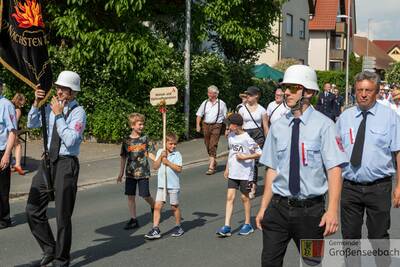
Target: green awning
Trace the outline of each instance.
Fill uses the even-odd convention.
[[[284,73],[271,67],[266,64],[261,64],[259,65],[255,65],[251,70],[255,77],[261,79],[270,79],[277,82],[280,80],[278,79],[283,79]]]

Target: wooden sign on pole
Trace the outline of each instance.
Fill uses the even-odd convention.
[[[166,105],[175,105],[178,100],[178,89],[175,87],[163,87],[161,88],[153,88],[150,92],[150,101],[151,105],[155,106],[159,106],[159,109],[162,114],[163,128],[163,150],[166,151],[166,132],[167,116],[167,112]],[[167,166],[164,165],[164,181],[163,196],[163,200],[166,201],[167,195]]]
[[[165,105],[173,105],[177,103],[178,99],[178,89],[175,87],[162,87],[160,88],[153,88],[150,92],[150,102],[153,106],[157,106],[161,104],[162,101],[165,101]]]

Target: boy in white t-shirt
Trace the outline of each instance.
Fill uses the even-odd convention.
[[[242,235],[248,235],[255,231],[250,223],[251,202],[250,201],[249,194],[253,181],[253,176],[255,165],[255,160],[261,156],[261,150],[258,144],[242,129],[243,119],[241,115],[237,113],[235,113],[228,117],[229,128],[230,132],[228,136],[229,150],[229,154],[224,176],[228,181],[228,185],[226,207],[225,225],[216,232],[219,237],[224,237],[231,236],[231,228],[230,224],[236,191],[239,188],[241,192],[241,197],[245,212],[245,222],[241,228],[239,234]]]
[[[181,226],[181,213],[179,205],[179,197],[180,187],[179,174],[182,170],[182,157],[180,152],[176,151],[177,141],[177,136],[173,133],[168,133],[166,136],[166,151],[159,149],[156,155],[156,160],[154,161],[153,168],[158,170],[158,181],[156,198],[154,207],[153,222],[153,228],[144,237],[149,240],[161,238],[161,233],[159,226],[162,208],[166,200],[164,201],[165,173],[165,169],[167,166],[167,196],[169,196],[170,204],[174,213],[175,221],[176,225],[171,236],[174,237],[178,237],[184,234],[184,231]]]

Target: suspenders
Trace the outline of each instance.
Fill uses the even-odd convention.
[[[217,100],[218,105],[217,108],[218,108],[217,110],[217,114],[216,119],[214,123],[216,124],[218,120],[220,113],[220,99]],[[204,103],[204,107],[203,114],[205,115],[203,115],[205,119],[206,111],[206,107],[208,100],[206,100],[202,103]]]

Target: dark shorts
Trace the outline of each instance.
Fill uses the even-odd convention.
[[[149,179],[145,178],[141,179],[136,179],[127,177],[125,183],[125,195],[135,196],[136,194],[136,189],[138,186],[139,190],[139,196],[142,197],[150,197],[149,184]]]
[[[244,194],[248,194],[250,191],[248,187],[248,185],[249,181],[245,180],[241,180],[233,179],[229,178],[228,181],[228,190],[229,188],[236,189],[240,189],[240,192]]]

